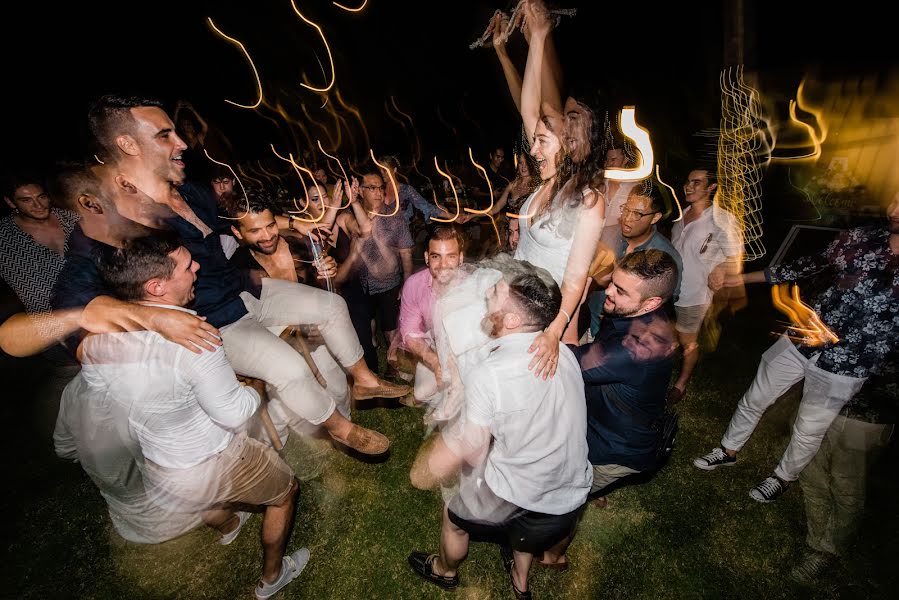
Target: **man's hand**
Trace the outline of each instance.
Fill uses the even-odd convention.
[[[317,279],[329,279],[334,277],[337,272],[337,262],[332,256],[323,256],[314,263],[317,273]]]
[[[222,345],[221,335],[218,329],[207,323],[205,316],[196,316],[186,312],[163,308],[147,307],[139,307],[152,312],[149,314],[147,329],[158,333],[168,340],[178,344],[195,353],[199,354],[202,350],[215,351],[217,347]]]

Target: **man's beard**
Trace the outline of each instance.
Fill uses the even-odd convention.
[[[496,338],[502,330],[503,318],[505,314],[501,311],[497,311],[487,315],[481,320],[481,327],[482,331],[492,338]]]
[[[269,249],[266,249],[257,244],[251,244],[250,247],[253,251],[269,256],[273,255],[277,250],[279,245],[276,241],[276,243],[272,245]]]

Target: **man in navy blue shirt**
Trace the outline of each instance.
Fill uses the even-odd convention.
[[[655,451],[659,434],[654,425],[662,416],[665,409],[667,388],[673,368],[672,356],[676,346],[676,339],[669,315],[668,301],[672,296],[677,278],[677,265],[669,254],[656,249],[634,251],[621,259],[613,272],[603,307],[604,313],[597,337],[593,342],[575,349],[584,378],[588,417],[587,437],[590,459],[594,473],[591,497],[603,498],[615,482],[625,477],[655,468]]]
[[[266,278],[259,299],[241,289],[243,279],[224,256],[219,234],[228,232],[228,223],[220,221],[211,189],[186,182],[182,154],[186,146],[175,131],[173,123],[158,101],[137,97],[104,96],[94,103],[89,114],[90,127],[104,162],[113,162],[138,187],[159,203],[168,206],[177,215],[171,222],[193,257],[200,265],[193,308],[219,330],[230,363],[238,374],[265,380],[279,409],[273,416],[279,418],[282,432],[285,424],[301,421],[323,426],[336,441],[365,454],[378,455],[388,451],[390,441],[381,434],[354,424],[337,410],[334,401],[325,395],[308,393],[311,387],[319,385],[303,358],[286,342],[270,331],[268,327],[307,324],[316,325],[333,355],[354,379],[353,396],[358,400],[376,397],[400,397],[411,391],[409,387],[384,381],[369,370],[362,357],[362,349],[351,323],[345,302],[340,296],[302,284]]]

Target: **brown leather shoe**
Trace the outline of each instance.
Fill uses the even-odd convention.
[[[375,431],[353,424],[349,433],[346,439],[342,439],[332,434],[331,437],[336,441],[363,454],[370,455],[377,455],[384,454],[390,448],[390,440],[385,436]]]
[[[365,387],[354,384],[352,390],[352,397],[356,400],[362,400],[374,398],[399,398],[411,392],[412,388],[408,385],[395,384],[385,380],[378,378],[378,385],[369,387]]]

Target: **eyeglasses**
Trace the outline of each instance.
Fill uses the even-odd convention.
[[[385,185],[376,186],[372,185],[363,185],[365,186],[360,186],[360,189],[365,189],[373,191],[378,190],[382,191],[382,192],[386,189]]]
[[[650,215],[657,213],[659,211],[642,212],[630,209],[622,208],[621,212],[622,218],[626,220],[631,219],[638,220]]]

